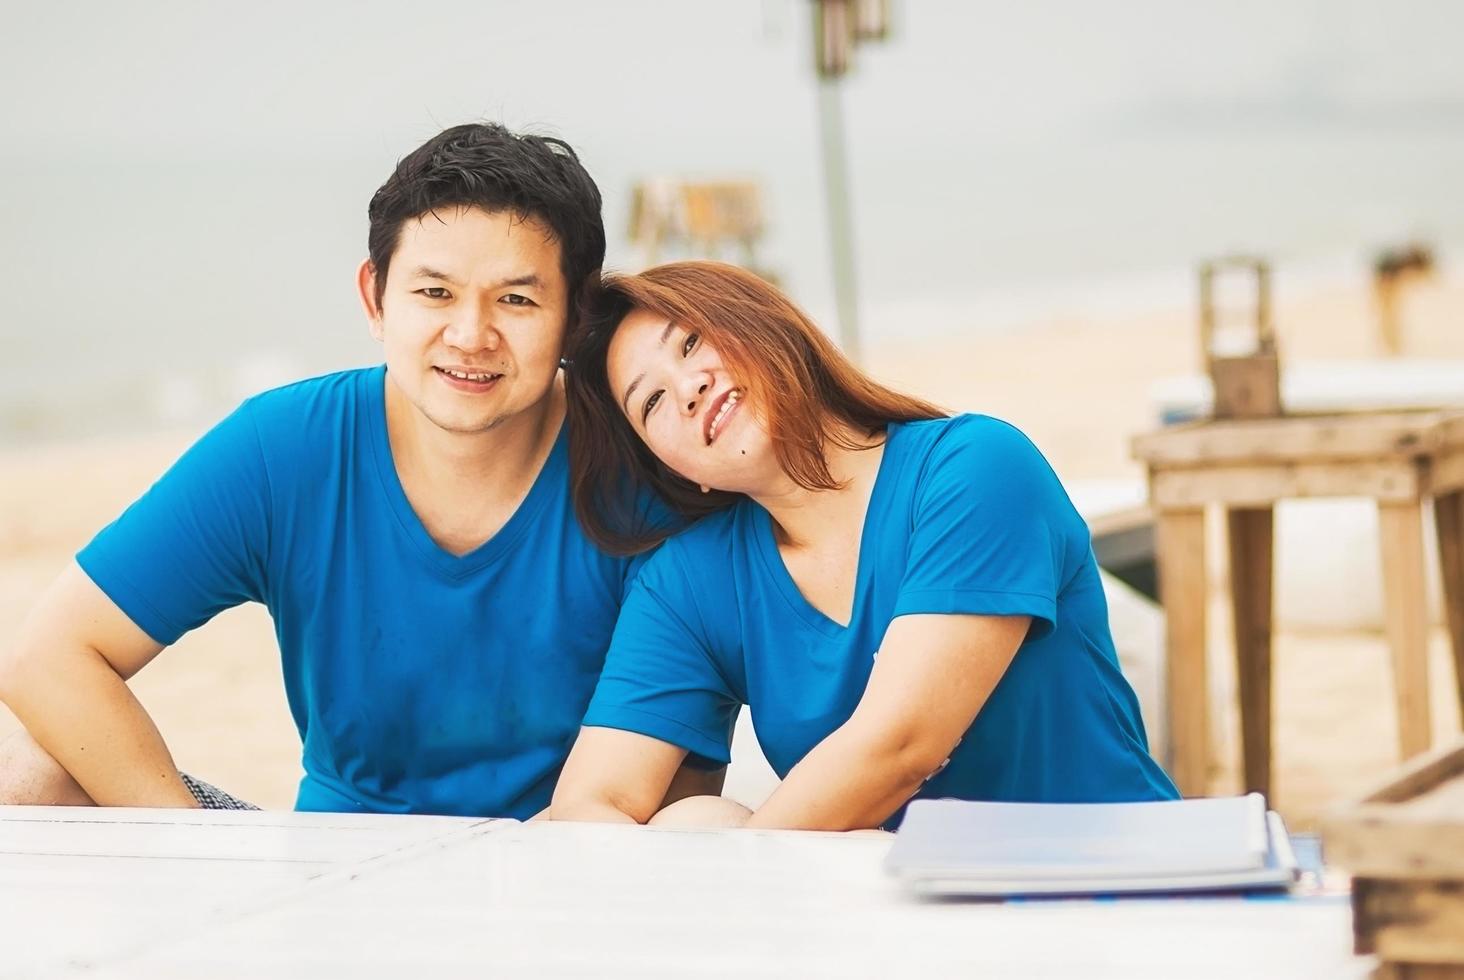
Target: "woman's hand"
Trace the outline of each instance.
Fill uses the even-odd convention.
[[[737,828],[744,826],[752,814],[751,810],[736,801],[719,796],[702,795],[686,798],[670,804],[654,815],[649,822],[648,826],[716,829]]]

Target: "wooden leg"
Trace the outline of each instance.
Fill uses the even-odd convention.
[[[1240,708],[1244,784],[1247,792],[1258,792],[1270,797],[1271,781],[1272,680],[1273,510],[1268,508],[1231,509],[1228,513],[1230,577]]]
[[[1208,790],[1209,751],[1207,670],[1206,665],[1206,581],[1204,513],[1202,509],[1161,512],[1156,526],[1160,598],[1166,614],[1167,648],[1167,715],[1171,774],[1182,795],[1201,796]]]
[[[1443,594],[1447,622],[1453,655],[1461,714],[1464,719],[1464,492],[1455,491],[1434,498],[1435,520],[1442,574]]]
[[[1392,655],[1401,753],[1405,759],[1426,750],[1431,742],[1430,708],[1428,694],[1427,633],[1427,596],[1425,587],[1421,508],[1419,501],[1403,503],[1379,503],[1379,510],[1386,627]]]

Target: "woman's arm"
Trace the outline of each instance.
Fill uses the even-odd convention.
[[[582,728],[559,779],[550,807],[549,818],[556,820],[645,823],[661,808],[679,768],[687,755],[687,750],[648,736],[616,729],[589,726]]]
[[[944,764],[1001,678],[1026,635],[1031,618],[1023,616],[939,615],[902,615],[891,623],[862,699],[851,718],[818,745],[793,768],[780,786],[746,823],[747,827],[831,830],[875,829],[902,805]]]

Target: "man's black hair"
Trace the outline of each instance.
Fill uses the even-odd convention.
[[[606,243],[599,190],[568,143],[556,138],[514,133],[497,123],[463,124],[443,131],[403,158],[369,203],[368,254],[375,273],[376,301],[380,305],[389,267],[404,223],[439,210],[469,205],[491,213],[508,211],[521,219],[534,218],[551,230],[560,248],[562,272],[568,285],[571,324],[577,313],[581,293],[602,267]]]

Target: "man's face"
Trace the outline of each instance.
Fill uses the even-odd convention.
[[[469,206],[426,214],[403,224],[390,264],[379,308],[373,300],[374,272],[365,264],[359,280],[375,338],[383,344],[389,379],[417,412],[443,431],[468,434],[483,432],[544,401],[554,380],[561,353],[568,307],[568,291],[560,266],[560,246],[545,226],[533,219],[521,220],[510,212],[488,212]]]

